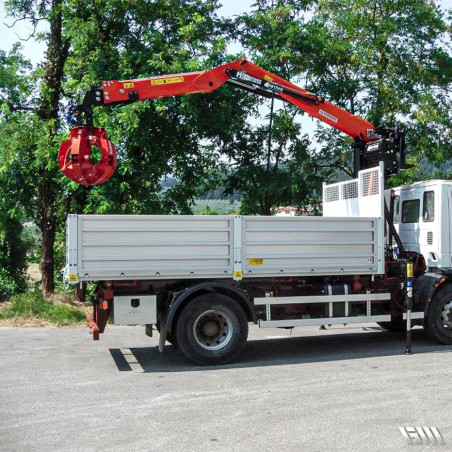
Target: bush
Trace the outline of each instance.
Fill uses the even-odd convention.
[[[44,299],[39,295],[27,293],[17,295],[11,298],[11,304],[0,312],[0,318],[12,318],[16,317],[29,318],[38,318],[58,326],[68,325],[81,323],[85,320],[85,316],[81,310],[69,305],[51,302]]]
[[[26,286],[26,270],[27,266],[26,259],[26,246],[22,239],[22,225],[18,218],[12,217],[6,212],[0,212],[0,299],[5,299],[11,295],[25,290]]]
[[[4,268],[0,267],[0,302],[6,300],[14,294],[19,291],[19,287],[17,283],[14,279]]]

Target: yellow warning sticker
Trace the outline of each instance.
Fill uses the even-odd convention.
[[[408,278],[412,278],[413,276],[413,263],[409,262],[407,264],[407,276]]]
[[[69,274],[69,281],[77,281],[77,274]]]
[[[183,83],[184,81],[184,77],[177,76],[179,77],[171,77],[159,79],[155,79],[151,80],[151,85],[154,86],[164,85],[168,84]]]
[[[248,266],[260,266],[264,264],[264,259],[262,258],[251,258],[247,259]]]
[[[124,83],[124,88],[131,89],[129,88],[134,88],[134,83],[130,82],[126,83]]]
[[[264,80],[271,82],[273,81],[273,78],[266,74],[264,77]]]
[[[234,279],[238,280],[242,279],[243,273],[242,271],[235,271],[234,274]]]

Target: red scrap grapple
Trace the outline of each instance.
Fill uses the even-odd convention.
[[[61,143],[59,150],[58,158],[59,166],[62,171],[69,179],[82,185],[92,186],[101,184],[107,181],[113,175],[117,165],[117,158],[115,146],[108,138],[105,129],[99,127],[85,126],[81,126],[70,129],[68,140]],[[100,151],[100,158],[97,162],[93,162],[92,148],[95,147]]]

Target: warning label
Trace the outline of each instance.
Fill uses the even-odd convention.
[[[184,81],[184,77],[177,76],[179,77],[170,77],[166,78],[156,79],[151,80],[151,85],[154,86],[164,85],[168,84],[183,83]]]

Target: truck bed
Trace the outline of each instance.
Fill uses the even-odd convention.
[[[91,215],[69,215],[67,227],[67,258],[65,277],[70,282],[108,280],[232,278],[238,280],[242,278],[340,274],[369,274],[382,272],[383,244],[379,242],[379,228],[383,227],[380,218],[292,217],[223,216]]]
[[[64,276],[69,282],[114,280],[231,279],[326,275],[382,274],[384,270],[383,163],[378,167],[360,171],[357,179],[323,186],[323,217],[204,216],[120,215],[69,215],[67,220],[66,261]]]

